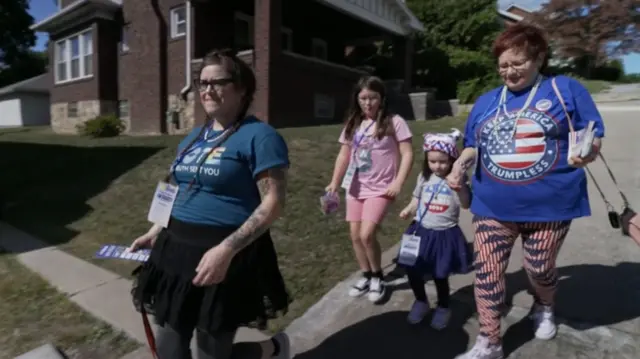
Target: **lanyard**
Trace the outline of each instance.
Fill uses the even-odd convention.
[[[207,142],[212,141],[216,141],[220,139],[225,135],[228,130],[224,131],[214,138],[209,137],[209,129],[207,129],[202,139],[200,139],[193,144],[189,147],[184,149],[176,158],[170,169],[170,173],[174,173],[177,165],[181,163],[188,154],[194,151],[201,145]],[[212,150],[221,145],[223,141],[219,141],[213,148]]]
[[[500,101],[496,110],[496,114],[493,121],[494,126],[492,132],[495,139],[499,144],[504,145],[510,142],[515,138],[517,127],[517,123],[514,123],[510,135],[506,141],[501,140],[498,133],[500,110],[502,110],[505,116],[505,119],[508,120],[508,114],[506,105],[507,101],[507,87],[503,86]],[[539,88],[543,78],[541,75],[538,75],[535,84],[529,94],[525,102],[525,103],[516,115],[515,120],[519,119],[523,112],[527,110],[530,106]]]
[[[206,131],[203,139],[198,141],[188,148],[185,148],[176,159],[171,167],[166,179],[167,183],[170,181],[171,175],[175,173],[175,169],[180,162],[182,162],[185,157],[188,153],[192,152],[200,145],[206,142],[211,142],[218,141],[206,154],[210,153],[220,146],[225,140],[229,138],[232,133],[239,127],[239,123],[236,123],[234,126],[224,131],[214,138],[210,139],[208,135],[209,133],[209,129]],[[199,171],[203,161],[200,159],[196,172],[193,177],[188,186],[188,190],[190,190],[192,186],[196,181],[199,177],[200,171]],[[229,134],[230,130],[232,132]]]
[[[357,134],[357,132],[354,136],[354,140],[353,145],[354,149],[357,149],[361,143],[364,138],[366,134],[369,130],[375,123],[375,121],[372,121],[365,129],[361,134],[359,137]]]
[[[435,196],[440,193],[440,190],[444,187],[444,183],[445,179],[442,179],[437,185],[436,191],[433,191],[430,198],[426,204],[426,205],[423,212],[419,217],[419,222],[417,223],[421,224],[427,213],[430,205]],[[419,212],[421,207],[422,194],[423,196],[424,189],[421,188],[420,194],[418,198],[418,214]],[[417,230],[417,226],[414,232],[414,236]]]
[[[354,138],[352,146],[353,148],[353,156],[351,157],[356,157],[357,150],[364,138],[366,134],[369,130],[375,123],[375,121],[372,121],[365,129],[361,134],[359,137],[356,130],[356,134],[354,134]]]

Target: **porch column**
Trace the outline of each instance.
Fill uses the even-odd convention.
[[[407,92],[412,88],[413,62],[414,50],[414,35],[409,35],[407,36],[394,36],[393,41],[393,59],[394,67],[396,70],[396,78],[404,80],[403,90]]]
[[[274,119],[273,117],[276,106],[274,102],[275,95],[275,83],[278,69],[277,62],[281,52],[281,15],[282,7],[281,0],[255,0],[254,30],[254,69],[256,76],[257,84],[256,93],[253,106],[254,112],[261,120],[268,122]]]

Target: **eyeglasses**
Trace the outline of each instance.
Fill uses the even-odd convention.
[[[220,91],[226,85],[234,82],[233,78],[222,78],[220,79],[205,80],[197,79],[194,80],[194,86],[201,92],[209,91],[210,88],[216,91]]]
[[[498,68],[500,72],[504,72],[508,71],[509,68],[512,68],[517,71],[521,71],[525,69],[530,62],[532,60],[528,59],[525,59],[527,60],[516,61],[509,63],[502,63],[498,64]]]
[[[361,103],[365,103],[369,102],[372,103],[381,101],[379,96],[360,96],[362,97],[358,97],[358,102]]]

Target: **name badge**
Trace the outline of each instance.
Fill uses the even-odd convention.
[[[174,185],[164,182],[159,182],[152,201],[148,215],[148,220],[153,223],[162,226],[163,228],[167,228],[170,218],[172,210],[178,191],[178,187]]]
[[[357,166],[356,161],[351,161],[344,176],[341,187],[347,191],[348,192],[350,191],[353,180],[354,177],[357,171]]]
[[[371,158],[371,154],[370,150],[366,149],[362,149],[358,151],[357,160],[357,166],[359,170],[364,170],[365,167],[370,167]]]
[[[414,266],[418,258],[420,250],[421,237],[415,235],[409,234],[403,234],[400,249],[398,257],[398,263],[403,265],[410,266]]]

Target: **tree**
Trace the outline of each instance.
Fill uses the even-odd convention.
[[[48,61],[48,53],[45,51],[40,52],[31,50],[26,53],[20,55],[14,64],[4,69],[0,70],[0,88],[29,78],[42,74],[46,72]]]
[[[495,0],[406,0],[407,4],[425,26],[425,31],[417,34],[414,66],[416,73],[414,83],[437,88],[439,97],[448,99],[458,96],[460,88],[473,82],[476,92],[495,85],[496,72],[494,59],[491,54],[491,44],[501,29],[496,10]],[[460,99],[466,102],[476,98]]]
[[[29,5],[27,0],[13,0],[2,2],[0,14],[0,87],[43,73],[46,68],[46,55],[44,55],[44,60],[42,54],[31,51],[31,47],[35,45],[36,37],[34,33],[30,28],[33,23],[33,17],[28,13]]]
[[[556,55],[565,59],[575,59],[577,63],[584,65],[584,76],[590,77],[592,70],[597,66],[605,64],[610,58],[619,56],[632,52],[640,51],[640,0],[551,0],[543,5],[541,10],[532,15],[532,20],[545,29],[549,36]]]

